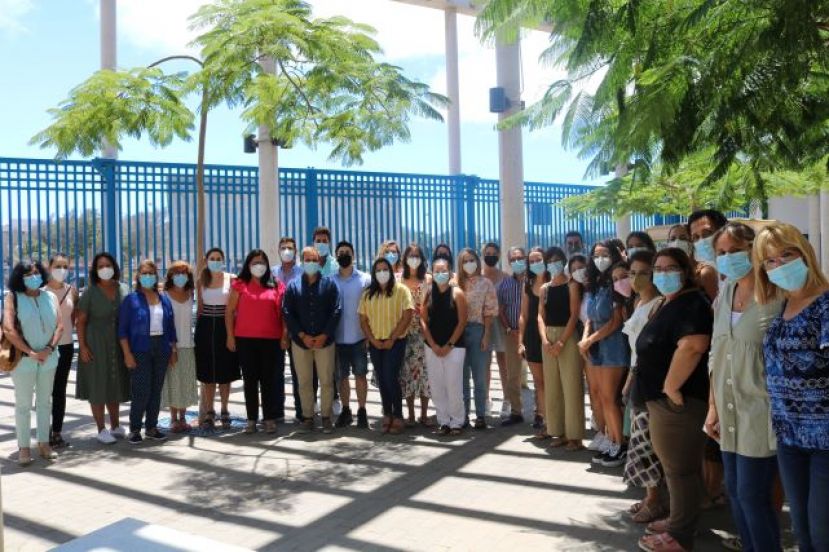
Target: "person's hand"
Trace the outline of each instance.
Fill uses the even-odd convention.
[[[394,340],[392,339],[386,339],[382,341],[382,349],[386,350],[390,350],[394,344]]]
[[[124,357],[125,364],[127,368],[131,370],[137,368],[137,362],[135,358],[132,354],[129,354]]]
[[[47,349],[35,352],[34,350],[30,356],[30,358],[34,359],[37,363],[42,364],[50,357],[51,351]]]
[[[668,399],[672,403],[678,407],[683,407],[685,403],[684,402],[684,398],[681,392],[676,390],[665,390],[664,392]]]
[[[175,350],[171,353],[169,361],[168,366],[170,369],[174,368],[178,361],[178,354]]]
[[[552,344],[552,350],[551,355],[555,358],[556,358],[560,355],[563,348],[563,343],[560,341],[556,341],[556,342]]]
[[[377,338],[372,338],[369,340],[372,347],[379,350],[383,348],[383,342],[380,340],[375,339]]]
[[[526,350],[525,346],[522,342],[518,347],[518,352],[519,356],[525,359],[526,357]]]
[[[319,334],[321,335],[315,337],[314,339],[315,343],[315,348],[323,348],[325,345],[326,341],[329,337],[325,334]]]
[[[704,425],[704,429],[707,435],[718,442],[719,442],[721,437],[720,432],[720,424],[717,409],[711,404]]]
[[[484,333],[481,343],[480,349],[483,353],[484,352],[488,351],[490,348],[490,337],[488,333]]]
[[[312,349],[314,348],[315,339],[310,336],[306,334],[302,334],[300,337],[301,340],[307,349]]]
[[[287,333],[284,333],[280,341],[280,347],[283,351],[287,350],[290,346],[290,339]]]
[[[226,347],[228,350],[232,352],[236,352],[236,341],[234,336],[230,335],[229,335],[226,340]]]
[[[91,362],[94,358],[90,350],[87,346],[81,346],[80,349],[79,355],[81,362],[87,363]]]
[[[583,357],[588,354],[589,350],[593,344],[590,339],[591,338],[587,338],[581,340],[578,344],[579,350]]]

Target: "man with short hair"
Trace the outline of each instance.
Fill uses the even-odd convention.
[[[582,235],[579,231],[572,230],[566,233],[565,238],[565,249],[568,259],[575,255],[584,254],[584,239]]]
[[[694,246],[693,258],[702,265],[697,267],[697,276],[703,289],[711,301],[715,299],[719,291],[720,281],[719,274],[716,268],[716,255],[713,245],[713,235],[728,222],[727,218],[719,211],[712,209],[704,209],[693,212],[689,217],[688,222],[689,233]]]
[[[324,433],[331,433],[333,429],[331,418],[334,392],[335,334],[342,310],[339,288],[330,278],[324,278],[320,273],[319,254],[315,248],[307,247],[302,250],[303,276],[289,284],[283,300],[283,316],[293,341],[292,350],[299,382],[302,405],[314,405],[312,381],[315,364],[318,373],[321,395],[322,428]],[[303,409],[303,426],[306,431],[313,430],[313,410]]]
[[[521,392],[521,381],[524,370],[522,359],[518,352],[519,347],[518,332],[524,283],[527,269],[526,252],[523,247],[513,246],[508,253],[508,260],[513,275],[504,278],[496,289],[499,308],[499,317],[494,323],[503,326],[505,333],[505,345],[504,360],[506,377],[502,384],[505,400],[510,405],[510,410],[502,421],[502,425],[507,426],[522,423],[524,419]]]
[[[342,410],[336,422],[336,427],[346,427],[353,423],[353,416],[350,407],[350,373],[354,374],[358,406],[357,425],[361,428],[368,428],[366,405],[368,387],[367,380],[368,366],[367,345],[360,324],[358,309],[363,292],[371,283],[371,276],[356,269],[354,265],[354,247],[350,242],[342,241],[337,244],[335,252],[339,270],[332,278],[339,288],[342,305],[342,314],[336,332],[336,378],[342,404]]]
[[[323,277],[331,276],[337,272],[339,267],[330,249],[332,241],[330,228],[323,226],[319,226],[313,230],[312,238],[314,245],[320,257],[319,262],[321,269],[321,273]]]

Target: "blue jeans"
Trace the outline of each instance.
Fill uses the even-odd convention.
[[[169,346],[164,335],[150,338],[150,347],[147,352],[133,352],[137,364],[136,368],[130,370],[131,392],[131,402],[129,418],[131,432],[139,432],[142,428],[142,422],[145,418],[145,430],[152,430],[157,427],[161,398],[161,394],[170,356]]]
[[[381,397],[383,415],[398,418],[403,418],[402,401],[402,391],[399,380],[401,370],[405,354],[407,339],[397,339],[391,349],[380,349],[370,346],[369,351],[376,375]]]
[[[772,488],[777,468],[777,457],[755,458],[723,451],[722,456],[726,487],[729,497],[732,514],[740,535],[744,552],[777,552],[781,551],[779,520],[772,503]]]
[[[779,463],[781,479],[789,502],[794,532],[801,552],[823,552],[829,550],[829,450],[807,450],[778,443],[778,451],[777,458]]]
[[[479,418],[484,418],[486,414],[486,370],[491,357],[490,351],[481,351],[481,344],[485,327],[479,323],[468,323],[464,331],[464,343],[466,350],[463,375],[464,379],[463,392],[466,416],[469,417],[471,410],[470,376],[474,385],[474,395],[476,415]]]

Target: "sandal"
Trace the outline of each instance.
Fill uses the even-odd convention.
[[[392,418],[388,416],[384,416],[382,422],[382,433],[388,433],[392,422]]]
[[[637,513],[642,509],[644,505],[644,501],[640,501],[633,504],[628,508],[627,512],[632,515],[636,514]]]
[[[405,427],[410,428],[412,428],[416,426],[416,421],[414,417],[412,416],[407,419],[405,423]]]
[[[561,437],[552,437],[551,440],[550,444],[547,446],[550,448],[558,448],[563,446],[567,444],[567,440]]]
[[[644,502],[643,502],[638,511],[632,513],[631,519],[636,523],[649,523],[664,518],[668,513],[667,509],[660,505],[650,505]]]
[[[34,460],[31,454],[31,450],[27,448],[28,449],[19,449],[18,464],[19,466],[24,467],[30,465]]]
[[[642,536],[639,540],[639,548],[647,552],[682,552],[687,550],[679,544],[668,532],[658,534]]]
[[[222,410],[220,419],[223,429],[230,429],[231,425],[231,419],[230,415],[228,411],[223,411]],[[215,417],[215,412],[214,415]]]
[[[435,426],[435,425],[428,416],[424,417],[425,416],[421,416],[418,420],[419,423],[425,427],[430,428]]]
[[[569,441],[565,447],[566,451],[573,452],[585,450],[585,446],[579,441]]]

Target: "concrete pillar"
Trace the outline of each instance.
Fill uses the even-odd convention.
[[[100,65],[101,69],[115,70],[117,66],[117,35],[116,0],[100,0]],[[120,253],[121,249],[117,229],[120,216],[120,194],[112,186],[108,192],[109,196],[102,203],[102,216],[104,227],[104,247],[109,252],[123,265],[129,259],[121,259]],[[101,157],[108,159],[117,159],[119,150],[105,142],[102,146]]]
[[[278,263],[278,242],[281,230],[281,209],[279,193],[278,170],[278,155],[277,148],[272,142],[270,133],[267,127],[263,125],[258,128],[258,154],[259,176],[258,188],[259,192],[259,247],[266,252],[272,265]],[[265,59],[260,62],[264,72],[275,73],[275,62],[271,59]]]
[[[445,12],[445,50],[446,66],[447,96],[450,101],[447,114],[449,175],[456,175],[461,173],[460,109],[459,100],[459,74],[458,51],[457,22],[457,12],[455,8],[448,8]]]
[[[829,191],[824,190],[819,193],[820,214],[820,242],[819,257],[824,273],[829,269]]]
[[[616,219],[615,225],[616,227],[616,237],[624,241],[631,232],[631,214],[627,214]],[[614,173],[616,178],[623,178],[628,172],[627,166],[623,164],[620,164],[616,166]]]
[[[809,237],[809,241],[817,255],[820,256],[821,248],[821,212],[820,197],[818,193],[807,197],[808,203],[808,228],[807,232]]]
[[[510,129],[498,130],[499,158],[501,236],[503,258],[503,265],[507,266],[507,253],[511,246],[526,246],[522,136],[522,130],[519,125]],[[510,44],[498,39],[496,47],[496,62],[497,86],[504,88],[511,105],[507,111],[498,115],[499,122],[521,109],[520,86],[521,71],[520,40]]]

